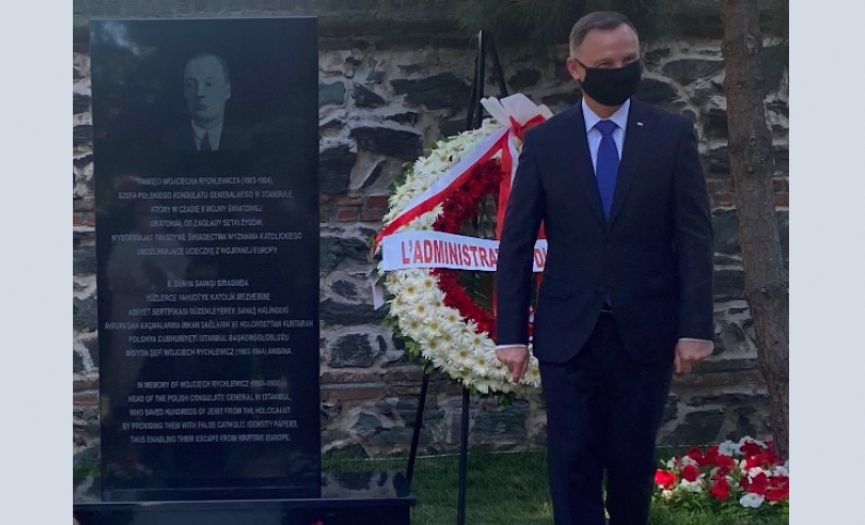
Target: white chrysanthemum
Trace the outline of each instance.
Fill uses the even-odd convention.
[[[463,344],[462,340],[464,336],[462,328],[459,322],[452,322],[446,317],[442,317],[442,322],[441,331],[443,335],[446,334],[451,338],[453,344]]]
[[[488,382],[484,381],[476,381],[475,384],[475,388],[482,394],[486,394],[490,392],[490,386]]]
[[[422,328],[422,324],[421,320],[413,317],[407,318],[403,317],[401,321],[400,328],[405,332],[409,334],[415,334],[419,332]]]
[[[541,381],[537,360],[531,360],[528,368],[522,382],[524,384],[536,385],[540,385]]]
[[[763,503],[765,498],[760,495],[752,493],[746,493],[741,497],[739,501],[741,506],[749,508],[759,508]]]

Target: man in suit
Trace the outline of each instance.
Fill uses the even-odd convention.
[[[190,120],[167,135],[164,141],[166,148],[174,150],[212,151],[223,149],[248,149],[251,145],[250,135],[242,130],[225,126],[225,105],[231,97],[231,85],[228,66],[225,60],[217,55],[209,53],[201,53],[188,60],[184,68],[184,96]]]
[[[518,381],[528,365],[529,309],[532,288],[532,248],[543,221],[549,248],[534,317],[533,352],[538,358],[547,407],[548,447],[552,502],[556,525],[599,525],[605,523],[605,506],[612,525],[646,525],[656,463],[654,445],[674,370],[681,375],[713,352],[713,236],[709,205],[692,122],[634,99],[641,75],[639,40],[635,28],[625,16],[614,12],[594,12],[579,19],[571,31],[568,71],[582,86],[581,102],[527,132],[506,213],[497,266],[497,355]],[[602,491],[606,472],[606,502]]]

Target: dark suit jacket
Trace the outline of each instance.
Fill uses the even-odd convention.
[[[196,146],[194,132],[191,123],[188,122],[176,128],[169,131],[163,138],[163,148],[174,151],[196,151]],[[242,128],[228,126],[224,125],[222,129],[219,145],[219,150],[245,150],[252,148],[252,138],[250,132]]]
[[[606,296],[610,296],[619,331],[628,352],[641,363],[673,358],[675,343],[681,336],[713,340],[713,236],[709,204],[692,122],[632,98],[610,220],[605,219],[593,169],[580,103],[527,132],[506,213],[497,265],[497,345],[528,342],[528,316],[532,283],[532,249],[542,219],[548,241],[548,252],[534,320],[533,351],[539,360],[558,364],[567,361],[581,348],[595,325]]]

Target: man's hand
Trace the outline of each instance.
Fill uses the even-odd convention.
[[[675,348],[675,371],[679,374],[685,374],[691,371],[692,366],[698,362],[703,360],[711,355],[714,349],[714,342],[708,341],[679,340]]]
[[[511,371],[513,382],[518,383],[527,370],[529,362],[529,356],[527,346],[523,345],[515,345],[496,349],[496,357]]]

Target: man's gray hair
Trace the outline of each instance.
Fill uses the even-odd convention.
[[[637,30],[628,17],[618,12],[612,11],[596,11],[585,15],[578,20],[574,25],[570,33],[569,41],[570,55],[575,56],[577,50],[586,37],[589,32],[596,29],[603,30],[611,30],[617,28],[623,24],[628,25],[637,35]]]

